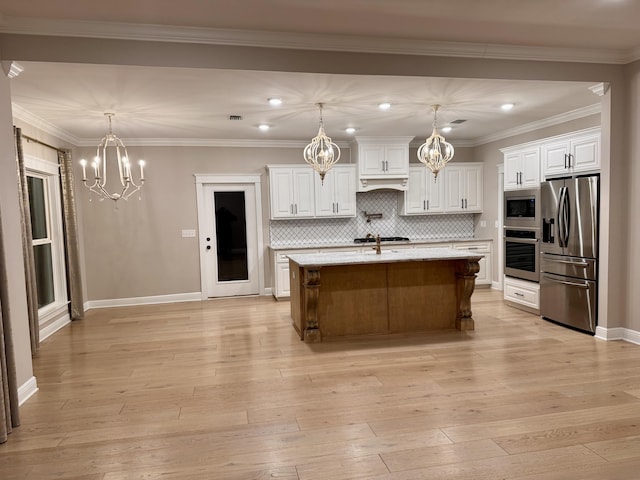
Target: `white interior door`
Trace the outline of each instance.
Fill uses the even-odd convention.
[[[229,184],[217,185],[204,185],[203,191],[204,203],[204,220],[200,234],[203,251],[205,270],[202,274],[207,276],[207,297],[221,297],[259,294],[260,286],[259,275],[258,234],[256,224],[256,193],[254,184]]]

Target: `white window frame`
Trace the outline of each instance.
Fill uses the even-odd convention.
[[[52,265],[54,284],[54,301],[38,310],[39,325],[42,325],[68,311],[69,298],[68,300],[66,267],[65,263],[61,197],[58,165],[29,155],[25,155],[25,170],[27,175],[42,179],[44,183],[45,197],[45,208],[47,212],[47,223],[48,239],[44,241],[34,241],[33,245],[51,242]],[[55,218],[60,221],[51,221]]]

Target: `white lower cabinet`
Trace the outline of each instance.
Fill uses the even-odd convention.
[[[504,300],[510,302],[526,307],[531,310],[535,311],[539,311],[540,306],[539,295],[540,288],[538,283],[521,280],[506,276],[504,276]]]
[[[467,242],[454,243],[453,248],[461,250],[466,250],[479,253],[483,255],[479,262],[480,269],[476,277],[476,285],[492,285],[492,254],[491,250],[492,242],[488,241],[483,241],[481,242],[473,242],[465,243]]]
[[[277,299],[290,296],[290,280],[289,255],[297,253],[316,253],[320,250],[314,249],[299,249],[295,250],[282,250],[272,251],[272,294]]]

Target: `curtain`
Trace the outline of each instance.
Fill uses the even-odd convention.
[[[84,308],[82,291],[80,261],[77,218],[76,213],[76,205],[73,186],[74,185],[73,174],[72,156],[70,150],[58,150],[58,158],[60,169],[63,204],[63,218],[66,252],[67,272],[67,276],[70,298],[70,315],[73,321],[84,318]]]
[[[0,217],[0,443],[6,442],[8,434],[13,430],[11,428],[19,426],[18,397],[13,345],[9,319],[10,315],[7,298],[8,283],[4,260],[5,256],[2,232],[2,223]]]
[[[20,198],[20,203],[24,265],[25,272],[29,327],[30,333],[32,355],[36,355],[39,348],[39,325],[37,292],[34,254],[33,250],[31,217],[29,203],[29,197],[22,145],[22,136],[20,128],[14,127],[14,134],[16,146],[16,153],[18,168],[18,187]]]

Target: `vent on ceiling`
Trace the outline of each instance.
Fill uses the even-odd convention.
[[[466,122],[466,119],[459,119],[449,122],[451,124],[460,124]]]
[[[229,120],[236,121],[242,120],[242,116],[240,115],[229,115]]]

